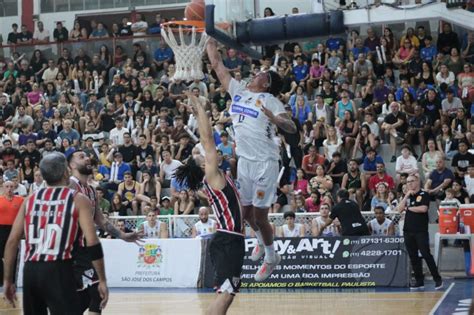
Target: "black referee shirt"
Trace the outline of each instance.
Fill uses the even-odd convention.
[[[367,232],[362,234],[368,234],[368,230],[367,225],[357,204],[350,200],[346,199],[335,205],[330,214],[330,218],[333,220],[336,218],[338,218],[341,224],[342,231],[342,235],[346,236],[355,235],[361,235],[360,232]]]
[[[406,213],[404,227],[404,231],[411,232],[427,232],[429,220],[428,211],[424,213],[416,213],[406,209]],[[415,195],[409,197],[407,201],[407,207],[427,206],[429,209],[430,199],[429,194],[423,190],[419,190]]]

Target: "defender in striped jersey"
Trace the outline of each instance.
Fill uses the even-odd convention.
[[[92,167],[90,159],[84,151],[78,150],[68,156],[68,165],[71,170],[71,174],[69,187],[82,193],[90,200],[92,205],[90,214],[97,226],[109,233],[112,237],[121,239],[128,242],[138,242],[144,234],[135,232],[125,233],[115,228],[113,224],[106,219],[98,207],[96,190],[88,184],[88,178],[92,173]],[[77,243],[73,252],[74,264],[74,270],[83,313],[87,309],[89,309],[89,315],[101,314],[100,302],[101,300],[97,288],[98,282],[98,277],[90,260],[81,231],[79,231],[80,235],[77,239]]]
[[[186,164],[179,167],[174,174],[179,183],[186,183],[190,189],[197,190],[203,185],[211,207],[217,220],[217,230],[211,241],[210,248],[210,255],[215,271],[215,277],[218,295],[209,308],[209,314],[225,314],[232,302],[235,294],[239,290],[241,281],[240,277],[243,263],[245,245],[244,240],[242,210],[237,189],[231,179],[220,170],[218,166],[217,151],[208,117],[204,109],[204,105],[194,96],[188,95],[191,101],[193,114],[197,117],[201,143],[206,153],[205,159],[190,157]]]
[[[25,236],[25,260],[23,286],[23,314],[48,314],[48,309],[51,315],[68,314],[74,315],[83,313],[80,308],[73,272],[72,254],[79,229],[81,230],[88,244],[88,250],[99,279],[98,289],[102,300],[101,307],[105,307],[108,297],[108,291],[106,282],[102,249],[96,234],[94,224],[90,215],[90,203],[86,196],[67,187],[69,176],[66,158],[62,153],[55,152],[42,159],[40,166],[40,170],[49,187],[40,189],[25,200],[16,219],[10,236],[6,246],[5,258],[4,293],[7,300],[14,304],[16,299],[13,278],[13,273],[16,250],[24,233]]]

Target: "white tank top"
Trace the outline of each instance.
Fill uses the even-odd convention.
[[[290,230],[287,224],[283,225],[282,227],[283,237],[299,237],[301,232],[301,228],[302,230],[303,228],[302,224],[297,223],[296,222],[293,230]]]
[[[334,236],[339,236],[339,234],[334,224],[332,224],[328,226],[322,231],[321,236],[325,236],[329,237]],[[321,229],[321,228],[325,223],[319,215],[316,219],[317,225],[318,223],[318,228]]]
[[[230,115],[232,119],[235,136],[236,148],[236,153],[240,156],[252,161],[258,161],[279,160],[279,148],[273,139],[276,133],[276,128],[262,110],[263,105],[276,116],[286,112],[281,102],[271,94],[267,93],[255,93],[251,92],[240,84],[235,79],[231,79],[229,86],[229,93],[232,98],[232,103],[229,110]]]
[[[388,234],[388,229],[392,222],[390,219],[385,219],[385,221],[381,224],[379,224],[377,220],[374,217],[369,223],[371,227],[372,231],[372,235],[387,236]]]
[[[157,220],[155,226],[153,227],[150,226],[148,221],[146,221],[142,223],[143,227],[144,235],[145,238],[159,238],[160,236],[160,228],[161,222]]]
[[[205,223],[198,221],[195,225],[196,232],[196,236],[203,237],[210,235],[214,233],[215,221],[211,219],[207,219],[209,220]]]

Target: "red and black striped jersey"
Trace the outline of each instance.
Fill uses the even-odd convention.
[[[225,187],[221,190],[213,189],[204,178],[204,189],[208,198],[210,206],[212,209],[216,217],[217,225],[217,230],[227,232],[242,234],[243,232],[243,225],[242,212],[238,190],[232,180],[228,176],[224,174],[226,183]]]
[[[94,220],[95,216],[98,206],[97,199],[98,201],[96,190],[91,186],[87,184],[88,185],[83,185],[79,180],[79,179],[74,176],[70,176],[70,182],[69,187],[83,194],[88,198],[92,205],[92,209],[91,213]],[[77,246],[85,247],[86,243],[83,235],[82,230],[79,230],[79,234],[77,240]]]
[[[72,258],[72,251],[79,227],[79,213],[74,204],[74,198],[77,193],[76,191],[66,187],[50,187],[40,189],[31,195],[26,203],[24,227],[26,243],[25,254],[25,261],[39,262],[40,261],[52,261],[67,260]]]

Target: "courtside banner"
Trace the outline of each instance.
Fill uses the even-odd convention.
[[[201,241],[193,239],[146,239],[144,244],[139,246],[133,243],[127,243],[120,240],[101,240],[104,251],[105,265],[108,283],[109,287],[169,287],[176,288],[181,287],[192,288],[196,287],[200,269],[201,259]]]
[[[181,288],[196,288],[199,275],[201,260],[201,241],[194,239],[146,239],[143,245],[137,245],[133,243],[127,243],[121,240],[115,240],[101,239],[101,243],[103,247],[107,280],[109,287],[158,287]],[[24,259],[24,241],[21,242],[21,253],[20,263],[17,281],[20,287],[22,286]]]
[[[246,239],[246,253],[242,275],[242,288],[299,288],[304,287],[327,288],[362,287],[405,287],[409,285],[408,260],[403,237],[328,237],[326,238],[284,238],[275,240],[276,248],[282,259],[280,264],[266,281],[260,283],[254,282],[254,276],[262,261],[252,262],[249,257],[256,244],[256,239]]]

